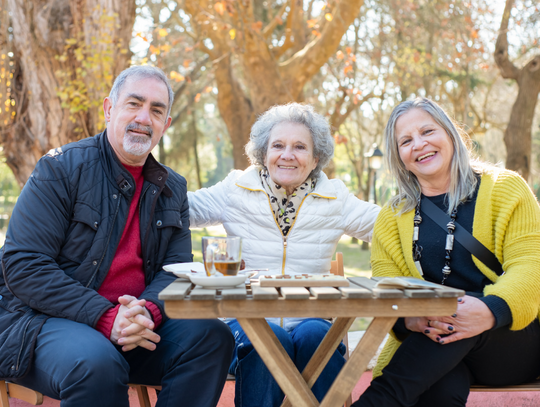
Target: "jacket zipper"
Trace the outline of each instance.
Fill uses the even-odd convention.
[[[282,275],[284,275],[286,261],[287,249],[287,239],[288,235],[284,236],[282,230],[275,218],[271,204],[268,194],[264,191],[261,191],[266,194],[269,204],[271,212],[273,216],[272,216],[282,236],[283,242],[283,247],[282,270]],[[298,208],[295,220],[293,222],[289,230],[289,234],[290,234],[295,223],[298,218],[299,214],[301,208],[303,203],[307,196],[311,195],[311,193],[305,196],[302,200]],[[282,316],[280,319],[280,327],[283,328],[284,326],[284,319]]]
[[[15,369],[17,371],[19,370],[21,354],[24,347],[25,340],[27,331],[30,324],[38,315],[34,315],[26,324],[24,330],[22,339],[21,344],[17,358]]]
[[[274,216],[273,211],[269,197],[265,190],[257,190],[262,192],[266,195],[272,215],[278,229],[281,234],[283,241],[283,247],[282,270],[282,275],[284,275],[285,265],[286,261],[287,241],[287,236],[283,235],[282,230]],[[291,233],[292,229],[298,218],[300,210],[306,198],[311,195],[315,195],[319,196],[318,194],[308,193],[302,200],[298,208],[295,220],[293,222],[289,230],[289,234]]]
[[[87,284],[86,287],[87,289],[93,281],[96,276],[102,262],[107,251],[105,250],[104,250],[101,258],[91,278]],[[120,202],[122,198],[122,194],[118,193],[118,202],[117,206],[111,225],[114,225],[114,223],[118,214],[120,205]],[[105,247],[108,247],[112,235],[113,229],[111,226],[110,230]]]

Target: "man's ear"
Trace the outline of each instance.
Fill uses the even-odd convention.
[[[110,97],[106,97],[103,102],[104,117],[105,117],[106,122],[109,122],[110,120],[111,115],[112,103],[109,98]]]
[[[172,122],[172,117],[170,116],[168,117],[163,130],[162,136],[164,135],[166,131],[170,126]]]

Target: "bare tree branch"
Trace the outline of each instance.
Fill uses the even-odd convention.
[[[292,0],[290,3],[290,8],[288,13],[286,26],[285,33],[285,40],[283,44],[279,48],[274,48],[273,53],[274,57],[277,59],[282,56],[285,52],[293,46],[294,42],[291,38],[293,33],[293,25],[295,22],[297,13],[302,10],[302,7],[298,7],[297,0]]]
[[[281,65],[284,77],[294,77],[292,94],[297,94],[306,82],[314,76],[335,51],[340,42],[342,37],[356,17],[363,3],[363,0],[352,0],[348,1],[341,1],[335,6],[332,17],[332,20],[325,25],[320,37],[316,38],[295,54]]]
[[[508,79],[518,79],[520,71],[510,60],[508,54],[508,41],[507,36],[510,14],[515,0],[507,0],[500,27],[496,43],[496,48],[494,54],[494,58],[496,63],[499,68],[502,77]]]
[[[288,5],[288,2],[285,2],[278,11],[274,17],[266,27],[262,30],[262,34],[265,39],[268,39],[276,27],[280,24],[281,18],[281,17],[284,13]]]

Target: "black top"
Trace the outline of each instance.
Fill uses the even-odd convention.
[[[451,273],[445,281],[445,285],[464,290],[466,294],[477,297],[487,305],[495,317],[496,323],[493,329],[508,325],[512,322],[511,312],[505,300],[499,297],[492,295],[484,297],[483,292],[484,287],[492,282],[476,266],[469,251],[464,248],[455,238],[450,263]],[[422,247],[420,262],[426,280],[440,284],[443,276],[442,271],[445,264],[445,249],[447,232],[440,227],[420,209],[422,220],[419,226],[419,239],[417,244]],[[456,221],[466,230],[472,234],[473,224],[478,187],[472,198],[460,204],[458,208]],[[436,196],[426,197],[444,212],[448,212],[448,203],[446,199],[446,194]],[[399,321],[394,328],[394,332],[406,332],[403,321]]]

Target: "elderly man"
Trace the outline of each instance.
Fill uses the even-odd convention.
[[[39,161],[20,196],[11,218],[2,255],[2,273],[0,283],[0,376],[61,400],[63,407],[128,406],[127,382],[162,385],[156,406],[216,406],[225,381],[234,343],[230,329],[219,320],[168,320],[157,294],[174,280],[174,276],[162,270],[164,264],[192,261],[186,180],[173,171],[160,165],[150,153],[171,123],[170,110],[174,95],[165,75],[157,67],[130,67],[120,74],[103,106],[108,130],[95,136],[51,151]]]

